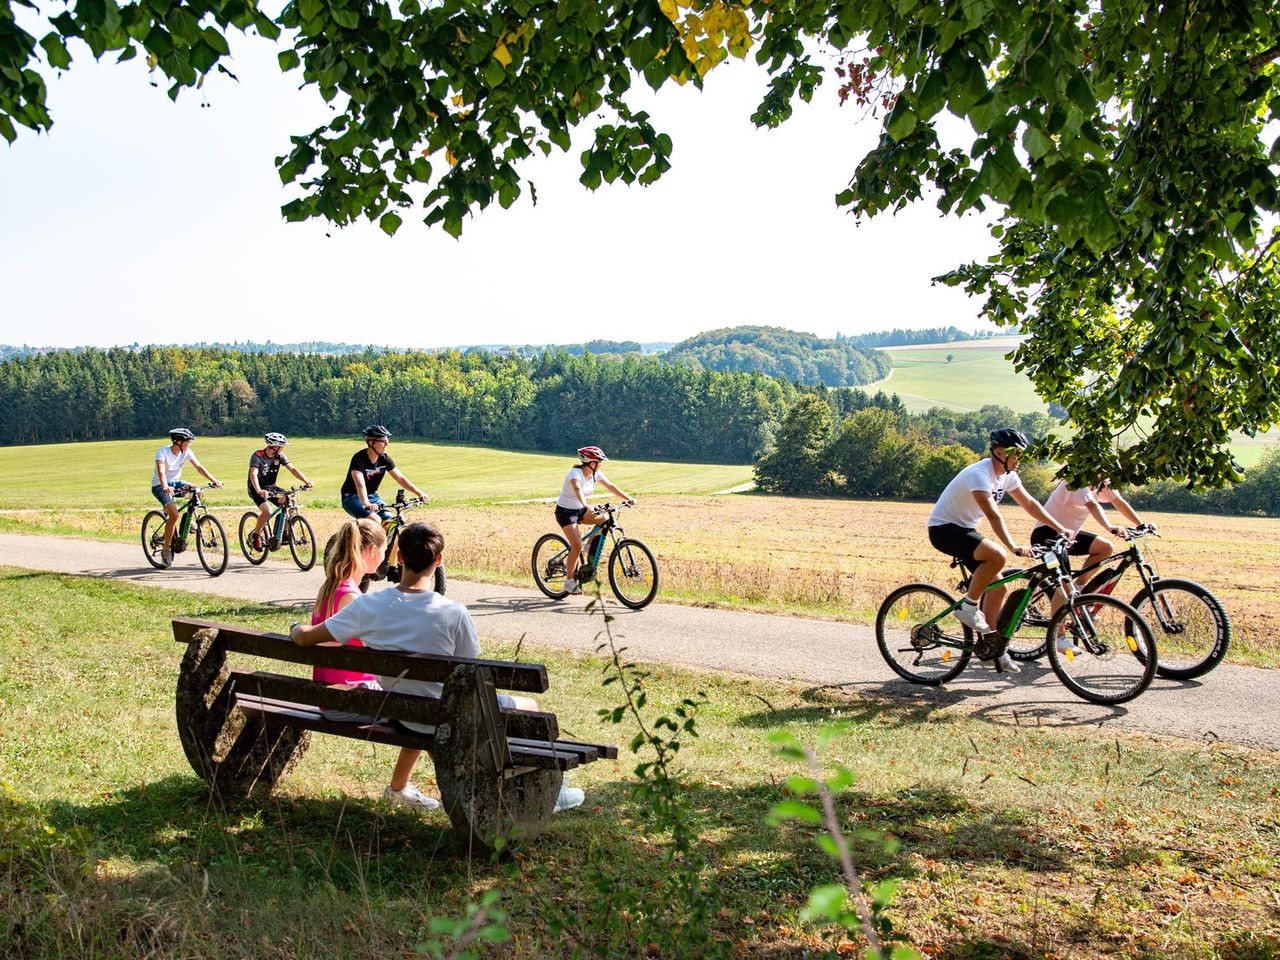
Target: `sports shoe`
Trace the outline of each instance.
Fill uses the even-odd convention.
[[[1021,672],[1021,668],[1007,653],[1003,654],[994,661],[994,665],[998,668],[1000,672],[1015,674]]]
[[[963,602],[954,612],[955,616],[961,623],[979,633],[984,634],[990,632],[990,628],[981,610],[975,603]]]
[[[255,532],[250,534],[250,540],[251,550],[260,551],[264,549],[264,546],[262,536],[260,532]]]
[[[552,812],[557,813],[568,811],[582,805],[585,799],[585,793],[582,789],[562,784]]]
[[[566,595],[575,595],[583,593],[581,587],[575,579],[569,578],[571,579],[566,579],[564,591]]]
[[[420,792],[413,784],[409,782],[402,790],[395,790],[389,783],[385,788],[382,797],[383,801],[391,805],[419,811],[433,810],[440,807],[439,801]]]
[[[171,548],[167,545],[161,549],[161,559],[163,567],[171,567],[173,562],[173,556]]]
[[[1072,658],[1081,655],[1082,651],[1073,641],[1071,637],[1067,636],[1059,636],[1056,641],[1056,648],[1058,652]]]

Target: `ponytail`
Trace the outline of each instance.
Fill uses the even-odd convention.
[[[313,616],[325,617],[340,584],[346,580],[355,578],[361,571],[362,553],[370,547],[382,548],[386,542],[386,533],[379,524],[368,518],[364,518],[358,521],[346,520],[326,544],[324,562],[325,580],[313,608]]]

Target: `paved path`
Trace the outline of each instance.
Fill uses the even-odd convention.
[[[1178,683],[1157,679],[1143,696],[1120,708],[1102,708],[1080,701],[1062,687],[1047,666],[1031,665],[1011,681],[976,663],[944,690],[916,687],[899,680],[880,659],[870,627],[799,618],[656,603],[637,613],[614,604],[615,631],[634,659],[793,681],[810,687],[833,686],[859,694],[903,698],[955,707],[1003,723],[1017,722],[1088,726],[1165,734],[1197,740],[1218,740],[1280,752],[1280,672],[1224,664],[1197,682]],[[208,578],[192,553],[182,554],[171,571],[156,571],[145,563],[140,546],[61,538],[0,534],[0,565],[78,574],[296,607],[309,606],[323,577],[318,569],[302,574],[290,563],[271,561],[255,569],[233,551],[227,571],[219,578]],[[564,648],[591,653],[596,649],[601,626],[598,615],[587,614],[585,598],[551,602],[534,590],[451,580],[448,594],[468,604],[482,637]]]

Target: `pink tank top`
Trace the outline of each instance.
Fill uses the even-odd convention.
[[[313,670],[313,680],[329,684],[339,684],[358,685],[370,682],[376,682],[376,676],[372,674],[347,671],[333,668],[315,666]],[[338,612],[340,599],[352,594],[359,596],[360,592],[357,581],[353,578],[349,578],[339,584],[323,615],[313,610],[311,621],[312,625],[321,623]],[[359,638],[352,638],[346,645],[363,646]]]

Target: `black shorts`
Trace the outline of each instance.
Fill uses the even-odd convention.
[[[565,508],[557,504],[555,508],[555,517],[558,526],[563,527],[579,523],[586,512],[586,508],[574,508],[576,509]]]
[[[1091,533],[1080,531],[1074,535],[1074,542],[1067,553],[1072,556],[1087,556],[1097,536]],[[1039,525],[1033,531],[1030,538],[1031,545],[1043,547],[1047,545],[1060,537],[1058,531],[1046,525]]]
[[[260,506],[266,500],[279,495],[283,492],[281,488],[273,486],[264,487],[265,495],[256,493],[251,487],[247,488],[249,496],[253,503]]]
[[[980,565],[974,558],[975,551],[985,538],[976,530],[954,524],[943,524],[928,527],[929,542],[938,550],[951,557],[958,558],[963,566],[972,572]]]

